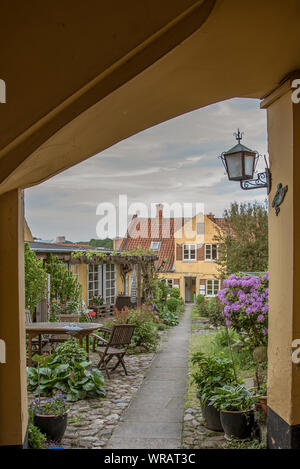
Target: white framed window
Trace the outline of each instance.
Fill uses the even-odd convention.
[[[216,244],[205,244],[205,261],[214,261],[218,259],[218,245]]]
[[[184,244],[183,247],[183,260],[186,261],[195,261],[196,259],[196,244]]]
[[[113,304],[115,303],[116,291],[116,273],[115,264],[106,264],[105,269],[105,298],[106,304]]]
[[[159,241],[152,241],[151,244],[150,249],[155,251],[159,251],[161,246],[161,242]]]
[[[220,281],[218,280],[206,280],[206,296],[211,297],[216,297],[220,288]]]
[[[101,275],[100,270],[101,266],[98,265],[88,264],[88,302],[90,302],[93,296],[98,296],[101,292]]]
[[[166,283],[168,287],[173,288],[173,284],[174,280],[172,279],[166,279]]]

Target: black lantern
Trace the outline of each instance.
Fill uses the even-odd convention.
[[[243,133],[242,134],[238,128],[238,132],[234,134],[238,142],[235,146],[226,152],[223,152],[220,157],[227,173],[229,181],[239,181],[242,189],[247,190],[258,188],[266,187],[269,194],[271,187],[271,176],[268,166],[264,173],[259,173],[256,179],[253,179],[256,167],[259,157],[259,155],[257,151],[252,150],[241,144]]]

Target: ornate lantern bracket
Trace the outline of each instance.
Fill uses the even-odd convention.
[[[271,174],[270,170],[267,163],[266,156],[264,155],[266,166],[265,172],[259,173],[258,173],[256,178],[247,180],[244,180],[240,181],[240,185],[243,190],[251,190],[259,188],[267,188],[267,194],[269,194],[271,190],[272,177]]]

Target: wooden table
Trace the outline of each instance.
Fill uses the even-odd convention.
[[[77,338],[80,340],[81,346],[83,343],[83,338],[86,337],[86,352],[89,359],[89,335],[99,328],[103,327],[103,324],[97,323],[93,323],[55,322],[37,322],[35,323],[31,323],[26,325],[26,331],[28,334],[28,362],[29,366],[32,366],[32,339],[37,336],[39,337],[39,353],[41,353],[41,348],[42,342],[41,338],[42,334],[52,335],[63,334],[68,334]],[[80,330],[73,329],[75,328],[73,327],[80,328]]]

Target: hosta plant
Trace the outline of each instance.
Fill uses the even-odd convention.
[[[252,395],[243,385],[239,385],[235,386],[226,385],[222,387],[215,390],[215,394],[209,398],[209,404],[221,411],[238,412],[245,412],[253,409],[255,404],[258,400],[258,396]]]
[[[68,401],[77,401],[81,399],[101,397],[105,396],[106,392],[104,388],[104,377],[100,370],[96,369],[89,369],[91,362],[87,361],[67,363],[53,363],[50,358],[43,361],[42,366],[27,368],[28,387],[30,391],[39,396],[50,396],[60,392],[64,393]],[[36,361],[40,360],[39,355],[32,358]]]

